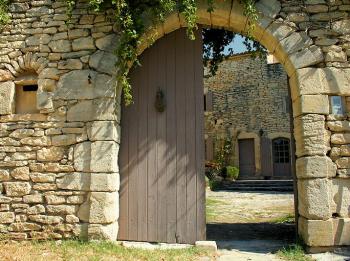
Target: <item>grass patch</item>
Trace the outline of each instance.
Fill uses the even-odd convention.
[[[77,261],[123,260],[128,261],[140,260],[145,261],[173,260],[176,261],[184,260],[188,261],[195,260],[202,256],[212,256],[207,252],[194,247],[183,249],[155,250],[144,250],[133,248],[126,248],[111,242],[86,242],[69,240],[59,242],[55,241],[35,242],[0,242],[0,260],[4,260],[29,261],[33,260],[40,261]]]
[[[208,223],[213,222],[217,219],[219,214],[217,212],[217,207],[220,206],[226,205],[228,204],[224,201],[210,198],[207,198],[206,201],[206,219]]]
[[[277,256],[287,261],[312,261],[315,259],[313,259],[309,256],[306,255],[302,246],[298,245],[292,245],[290,246],[282,249],[277,252]]]
[[[288,214],[285,216],[283,216],[276,219],[270,222],[273,223],[281,224],[286,223],[293,223],[295,222],[295,218],[294,214]]]

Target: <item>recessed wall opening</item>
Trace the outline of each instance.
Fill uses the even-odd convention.
[[[28,85],[16,85],[16,102],[15,113],[18,114],[27,114],[38,113],[39,111],[37,108],[37,95],[38,85],[36,84],[32,84]]]

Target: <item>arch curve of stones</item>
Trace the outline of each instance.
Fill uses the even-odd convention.
[[[27,115],[14,114],[0,106],[0,232],[12,238],[67,238],[72,237],[116,239],[118,231],[118,210],[119,171],[117,162],[120,138],[120,91],[115,85],[114,74],[116,57],[112,55],[118,38],[113,23],[108,18],[108,12],[98,13],[87,11],[86,1],[78,2],[73,14],[71,26],[66,24],[65,3],[59,0],[52,3],[44,1],[15,1],[10,5],[13,21],[0,35],[0,48],[0,94],[7,93],[9,84],[25,70],[34,69],[38,75],[39,92],[47,94],[44,105],[39,114]],[[260,14],[254,37],[279,59],[288,74],[293,104],[294,134],[296,141],[296,171],[298,190],[299,233],[309,247],[325,247],[339,245],[350,245],[350,135],[350,123],[347,115],[330,115],[329,95],[338,95],[343,97],[346,110],[350,110],[350,29],[349,0],[325,1],[305,1],[305,7],[299,1],[261,0],[256,4]],[[198,13],[199,23],[208,26],[218,27],[244,34],[246,30],[247,19],[243,14],[243,10],[238,0],[222,1],[216,0],[214,12],[208,13],[204,1],[198,1]],[[169,15],[163,24],[157,26],[146,33],[139,48],[139,55],[151,44],[150,39],[159,38],[185,25],[184,20],[177,12]],[[12,102],[7,96],[1,95],[1,104]]]

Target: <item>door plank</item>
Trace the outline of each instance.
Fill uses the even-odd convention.
[[[175,70],[176,48],[174,45],[170,45],[167,51],[166,55],[167,61],[166,65],[166,69],[167,99],[167,106],[166,110],[167,118],[166,122],[167,126],[166,132],[168,145],[167,152],[167,157],[166,161],[167,165],[167,191],[166,195],[167,205],[166,209],[167,217],[167,242],[174,243],[176,242],[176,226],[177,208],[176,210],[177,202],[176,193],[177,189],[176,176],[176,164],[177,166],[176,159],[177,150],[176,143],[176,124],[177,120],[176,109],[176,97],[175,92],[176,74]],[[173,33],[166,36],[166,41],[168,42],[175,43],[176,38],[174,33]]]
[[[185,97],[186,93],[184,76],[186,72],[185,71],[184,61],[186,56],[185,49],[185,39],[182,31],[178,29],[175,33],[176,37],[176,85],[176,110],[177,118],[176,116],[177,124],[176,128],[177,142],[177,174],[176,172],[177,178],[177,243],[184,243],[186,240],[187,232],[186,211],[187,207],[186,192],[187,192],[186,187],[186,143],[185,145],[186,137],[186,116],[186,101]]]

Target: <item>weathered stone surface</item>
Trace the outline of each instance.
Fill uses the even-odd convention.
[[[5,170],[0,170],[0,182],[6,181],[10,180],[10,176],[9,171]]]
[[[350,203],[350,179],[338,178],[332,180],[333,188],[333,200],[332,213],[336,213],[341,217],[349,218],[350,216],[350,207],[349,209]]]
[[[119,191],[120,181],[119,173],[91,173],[91,182],[90,189],[91,191],[104,192],[110,192]]]
[[[48,214],[59,215],[64,215],[75,214],[77,209],[76,206],[68,205],[49,205],[46,207]]]
[[[15,217],[14,213],[10,212],[0,212],[0,224],[13,223],[15,221]]]
[[[89,191],[90,187],[90,183],[91,177],[90,173],[85,173],[73,172],[75,173],[70,173],[65,175],[61,178],[58,178],[56,181],[57,187],[61,189],[72,190]]]
[[[66,218],[66,222],[69,223],[77,223],[79,222],[79,218],[77,216],[73,215],[67,215]]]
[[[93,172],[117,172],[119,171],[118,166],[118,162],[114,159],[118,158],[119,149],[119,145],[117,143],[109,141],[96,141],[91,144],[91,157],[90,170]]]
[[[83,68],[83,66],[82,62],[78,59],[67,59],[69,60],[61,61],[58,64],[58,69],[76,70],[79,70]]]
[[[14,112],[14,106],[15,88],[15,84],[12,82],[9,81],[7,82],[0,83],[0,115],[10,114]]]
[[[27,209],[27,214],[30,215],[35,215],[45,213],[45,207],[42,205],[36,205],[34,206],[33,206]]]
[[[332,184],[330,180],[325,178],[318,178],[316,179],[298,180],[298,199],[299,204],[298,209],[300,214],[304,217],[311,219],[318,219],[325,220],[330,219],[332,215],[331,211],[332,193]]]
[[[73,40],[72,45],[72,47],[73,51],[88,50],[92,50],[96,49],[95,45],[94,44],[94,39],[91,37],[83,37],[85,38],[81,38]]]
[[[30,177],[33,182],[40,183],[48,183],[55,182],[56,176],[56,174],[52,173],[30,173]]]
[[[25,41],[27,46],[33,46],[42,44],[46,45],[47,44],[51,41],[51,36],[47,34],[36,34],[38,35],[31,36],[27,38],[26,39]]]
[[[331,143],[334,144],[340,145],[345,144],[350,144],[350,133],[335,133],[337,134],[332,134],[331,139]]]
[[[90,192],[88,198],[88,200],[80,206],[78,213],[78,217],[82,220],[87,222],[99,224],[105,224],[112,223],[116,222],[119,216],[119,196],[117,192],[111,192],[113,193],[105,192]]]
[[[325,127],[325,118],[323,115],[313,114],[306,114],[308,115],[300,116],[294,119],[294,133],[296,141],[296,155],[299,157],[303,156],[320,155],[326,155],[327,151],[330,150],[330,145],[329,143],[330,139],[329,134]]]
[[[72,51],[71,50],[71,45],[70,41],[66,40],[59,40],[55,41],[51,41],[48,45],[53,52],[63,53]]]
[[[313,156],[311,157],[302,157],[297,159],[296,162],[296,174],[299,179],[304,178],[318,178],[335,177],[336,175],[336,166],[330,158],[326,156]]]
[[[96,52],[90,57],[89,62],[89,66],[99,72],[104,73],[111,75],[117,74],[116,73],[116,67],[117,57],[113,54],[98,50],[97,52]]]
[[[68,134],[64,135],[60,135],[54,136],[52,138],[52,145],[55,146],[66,146],[74,144],[77,142],[76,137],[76,135],[72,134]]]
[[[13,138],[20,139],[28,137],[33,135],[35,131],[32,129],[18,129],[14,131],[9,135],[9,136]]]
[[[68,73],[62,76],[59,80],[57,90],[55,94],[55,99],[63,99],[67,100],[78,99],[93,99],[101,97],[108,97],[112,98],[115,94],[114,91],[115,83],[115,79],[111,78],[111,77],[104,74],[100,74],[94,71],[88,70],[76,70]]]
[[[115,222],[107,225],[95,224],[90,224],[88,227],[88,235],[90,237],[88,238],[102,240],[100,239],[115,241],[117,238],[119,228],[118,223],[119,222]]]
[[[91,142],[85,142],[75,145],[74,150],[74,167],[76,171],[81,171],[88,172],[90,171],[91,157]]]
[[[48,204],[53,205],[58,205],[66,203],[66,200],[64,196],[61,196],[50,194],[46,195],[45,194],[45,199]]]
[[[48,148],[44,148],[40,150],[37,151],[37,160],[40,161],[58,161],[62,160],[63,157],[65,153],[65,149],[61,147],[52,147]],[[75,141],[75,138],[74,139]]]
[[[58,216],[39,215],[38,215],[30,215],[28,216],[29,220],[44,224],[57,224],[63,222],[63,218]]]
[[[96,44],[97,48],[104,51],[111,52],[111,53],[115,51],[118,41],[118,37],[116,35],[112,34],[111,34],[104,37],[100,38],[96,40]]]
[[[298,99],[293,102],[293,116],[296,117],[303,114],[309,114],[307,113],[316,114],[323,114],[328,115],[330,110],[329,109],[329,97],[326,95],[303,95],[299,97],[298,98]]]
[[[23,196],[29,194],[31,190],[31,186],[30,183],[26,182],[5,182],[4,185],[7,197],[8,196]]]
[[[332,30],[337,33],[342,34],[350,34],[350,19],[346,19],[342,20],[336,21],[332,24]]]
[[[304,68],[310,66],[323,62],[324,58],[322,50],[318,47],[314,45],[313,45],[309,47],[301,50],[290,55],[290,60],[296,70],[297,69]]]
[[[44,136],[42,137],[29,137],[21,139],[20,142],[25,145],[40,146],[48,146],[52,143],[51,142],[50,138]]]
[[[9,231],[19,232],[41,230],[41,226],[37,224],[33,223],[26,222],[23,222],[19,223],[12,223],[9,227]]]
[[[341,169],[345,169],[350,168],[350,157],[342,157],[338,159],[335,162],[338,168]]]
[[[337,219],[333,219],[333,229],[334,245],[350,245],[350,219],[348,218],[335,218]]]
[[[9,72],[5,70],[1,70],[0,68],[0,82],[10,81],[14,79],[13,75]]]
[[[281,4],[279,1],[275,0],[261,0],[263,1],[259,1],[256,5],[257,10],[266,16],[273,18],[280,12],[281,8]]]
[[[328,94],[330,95],[336,93],[339,95],[350,95],[350,69],[340,69],[332,67],[328,67],[326,68],[306,68],[297,70],[297,73],[299,89],[295,91],[299,93],[296,95],[315,94]]]
[[[332,246],[334,243],[333,232],[334,234],[332,219],[324,220],[310,220],[306,219],[303,217],[299,217],[299,228],[298,230],[303,239],[308,246]]]
[[[104,141],[114,141],[119,142],[120,140],[120,128],[118,124],[114,121],[93,121],[90,126],[89,124],[88,130],[88,134],[89,140],[94,141],[99,141],[97,140]]]
[[[17,168],[16,168],[11,171],[11,175],[14,179],[26,181],[30,179],[29,174],[29,167],[19,167]]]
[[[350,122],[348,121],[328,121],[327,123],[327,127],[332,131],[337,132],[350,132]]]
[[[26,203],[43,203],[43,195],[39,194],[35,194],[31,195],[27,195],[23,197],[23,202]]]

